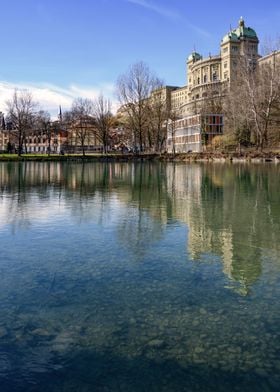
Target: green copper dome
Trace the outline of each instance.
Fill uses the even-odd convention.
[[[195,52],[193,52],[189,55],[188,60],[189,61],[194,61],[192,62],[198,61],[202,59],[202,57],[199,53]]]
[[[242,17],[241,17],[239,21],[239,25],[237,29],[232,30],[222,38],[222,43],[225,43],[229,41],[234,42],[238,42],[242,38],[248,38],[258,40],[257,34],[256,33],[253,29],[249,27],[245,27],[245,23]]]
[[[234,42],[239,42],[239,39],[237,35],[234,30],[233,30],[223,37],[222,42],[223,43],[225,43],[229,41]]]

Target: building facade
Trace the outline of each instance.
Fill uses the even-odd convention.
[[[240,18],[238,27],[227,33],[222,39],[220,45],[220,53],[216,55],[205,58],[200,54],[196,52],[191,53],[188,57],[186,63],[186,86],[174,88],[170,93],[170,100],[172,109],[178,111],[179,115],[183,116],[192,115],[198,113],[205,102],[226,94],[226,90],[230,84],[234,82],[240,66],[241,66],[240,59],[245,57],[252,67],[256,67],[260,57],[258,50],[259,40],[255,31],[251,27],[246,27],[244,19]]]
[[[272,66],[274,69],[276,66],[279,67],[280,61],[280,50],[275,50],[270,53],[269,54],[262,57],[258,60],[258,64],[261,66],[266,66],[264,65]]]
[[[210,55],[205,58],[198,52],[194,52],[189,55],[186,62],[186,85],[182,87],[174,87],[168,90],[170,106],[170,111],[176,114],[175,128],[171,133],[170,126],[167,137],[167,150],[175,152],[200,151],[209,143],[210,143],[215,135],[223,134],[222,98],[227,94],[229,87],[235,80],[242,65],[241,60],[247,62],[254,69],[259,63],[273,61],[270,54],[266,60],[261,58],[258,51],[259,40],[255,31],[251,27],[247,27],[243,18],[241,16],[237,28],[230,30],[222,39],[220,43],[220,53],[214,56]],[[205,122],[208,122],[208,130],[204,127]],[[211,122],[211,119],[218,122],[219,123]]]
[[[196,115],[184,117],[173,122],[171,120],[168,125],[167,138],[167,152],[173,153],[201,152],[207,145],[211,143],[214,137],[223,133],[223,115],[219,114],[204,114],[206,115],[196,114]]]
[[[24,138],[22,135],[22,153],[51,154],[73,153],[92,152],[100,152],[104,150],[96,128],[94,117],[87,116],[75,121],[60,121],[62,120],[51,121],[47,127],[42,127],[39,129],[34,126],[34,128],[24,132]],[[14,128],[12,123],[4,123],[2,114],[0,112],[0,152],[18,153],[19,138],[19,134],[18,130]]]
[[[25,136],[22,147],[23,150],[22,153],[28,153],[45,154],[50,153],[59,154],[63,149],[68,139],[68,132],[62,129],[57,127],[57,123],[46,132],[39,130],[33,130],[28,132]],[[18,151],[18,131],[12,127],[8,124],[4,129],[3,125],[0,130],[0,152],[17,153]]]

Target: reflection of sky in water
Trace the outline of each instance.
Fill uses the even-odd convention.
[[[279,248],[275,239],[279,233],[279,207],[277,203],[279,191],[279,171],[262,169],[219,166],[151,165],[39,165],[14,170],[14,166],[1,168],[2,198],[0,204],[0,379],[3,391],[23,390],[58,391],[67,390],[104,391],[237,390],[248,391],[279,390],[280,297]],[[32,173],[23,180],[22,171]]]
[[[59,226],[64,224],[65,222],[70,223],[75,217],[79,220],[87,220],[91,219],[96,220],[100,219],[101,214],[103,219],[105,219],[108,225],[114,225],[115,220],[118,219],[120,209],[125,208],[125,206],[113,195],[110,199],[110,205],[106,205],[106,211],[102,210],[102,200],[97,196],[83,205],[83,203],[81,203],[77,206],[67,202],[67,200],[62,199],[58,199],[57,195],[54,191],[49,198],[42,200],[35,194],[30,194],[27,201],[23,204],[12,198],[4,198],[0,205],[0,230],[6,230],[12,226],[26,226],[24,225],[38,227],[50,224],[53,226]]]

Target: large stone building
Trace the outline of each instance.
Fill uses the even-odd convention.
[[[252,65],[252,67],[256,66],[260,56],[258,52],[258,47],[259,41],[256,33],[251,27],[246,27],[243,18],[240,18],[238,27],[227,33],[222,39],[220,45],[220,54],[204,58],[201,54],[194,52],[188,56],[186,64],[186,85],[182,87],[174,87],[168,90],[170,96],[171,108],[177,111],[183,116],[197,114],[202,102],[224,94],[224,88],[234,81],[240,65],[240,56],[245,56]]]
[[[204,145],[211,141],[215,135],[220,135],[223,131],[222,127],[223,121],[221,116],[219,119],[219,127],[214,126],[209,128],[209,132],[203,128],[202,123],[222,112],[222,100],[226,93],[230,84],[234,82],[241,66],[241,59],[245,58],[253,69],[257,66],[258,62],[262,61],[258,51],[259,40],[255,31],[251,28],[246,26],[243,18],[241,17],[237,28],[230,30],[222,39],[220,43],[220,53],[214,56],[210,55],[204,59],[200,53],[194,52],[189,55],[186,62],[186,85],[182,87],[174,87],[164,91],[170,94],[167,101],[167,106],[170,101],[170,109],[172,113],[176,113],[178,119],[175,124],[175,134],[169,131],[167,137],[167,147],[168,151],[172,150],[176,152],[187,151],[202,151]],[[182,136],[184,132],[184,140],[191,140],[190,135],[194,131],[186,128],[182,131],[182,121],[187,124],[192,117],[197,115],[196,134],[195,144],[186,142],[186,144],[182,145]],[[180,139],[180,144],[175,141]]]
[[[200,152],[217,136],[223,134],[224,125],[227,121],[223,117],[224,98],[230,94],[230,89],[244,70],[244,65],[248,66],[253,72],[257,67],[276,64],[280,59],[280,51],[275,51],[262,58],[259,53],[259,40],[256,32],[253,28],[246,26],[244,19],[241,17],[236,28],[232,29],[222,37],[218,54],[205,57],[195,51],[188,56],[186,62],[186,84],[181,87],[168,85],[154,90],[148,99],[142,100],[158,107],[160,102],[165,103],[165,109],[169,119],[162,122],[166,132],[166,147],[169,152],[184,152],[193,151]],[[129,104],[121,107],[118,113],[124,118],[128,111]],[[130,144],[137,144],[135,137]]]
[[[280,61],[280,50],[275,50],[270,53],[260,58],[259,57],[258,63],[261,67],[262,66],[268,65],[273,67],[274,69],[276,66],[279,67]]]

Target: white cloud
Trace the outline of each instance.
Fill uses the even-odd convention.
[[[63,110],[68,110],[71,106],[74,99],[79,97],[93,99],[97,98],[101,92],[106,98],[111,98],[113,110],[114,112],[118,106],[114,96],[114,84],[105,84],[94,87],[87,87],[75,85],[71,85],[67,88],[63,88],[59,86],[44,83],[40,84],[28,83],[15,83],[0,81],[0,111],[6,113],[6,104],[7,100],[11,99],[15,89],[21,89],[30,91],[35,101],[39,103],[39,107],[50,112],[53,118],[57,117],[59,106],[61,106]]]

